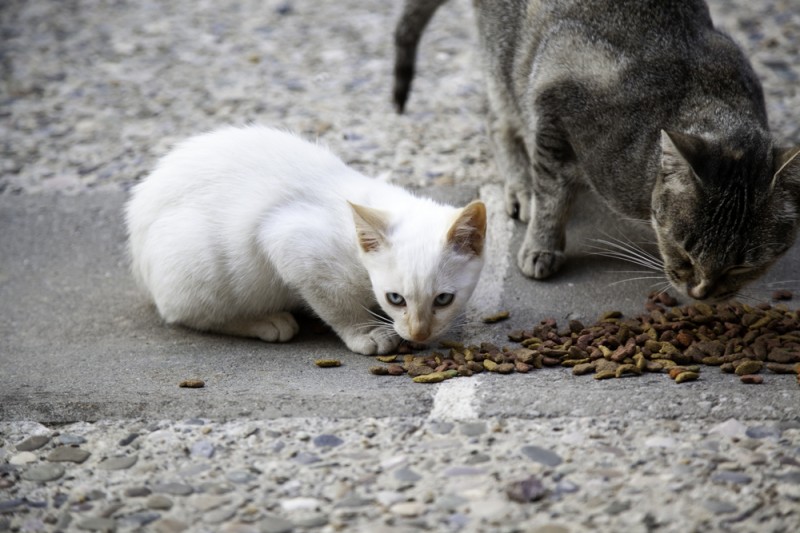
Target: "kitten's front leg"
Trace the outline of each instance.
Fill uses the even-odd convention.
[[[290,312],[275,312],[257,319],[245,319],[233,321],[212,329],[223,334],[246,337],[254,337],[269,342],[286,342],[290,340],[299,332],[299,326]]]
[[[304,298],[318,316],[334,330],[351,351],[366,355],[374,355],[388,353],[396,349],[401,340],[390,324],[384,322],[367,310],[364,306],[375,302],[371,300],[371,292],[363,292],[360,296],[356,294],[351,294],[346,297],[341,296],[335,300],[328,294],[312,290],[308,290],[303,293]]]

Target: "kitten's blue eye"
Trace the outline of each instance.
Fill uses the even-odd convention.
[[[441,293],[435,297],[434,301],[434,305],[438,307],[444,307],[450,304],[454,299],[455,294],[449,293]]]
[[[386,293],[386,298],[388,302],[392,305],[397,306],[405,306],[406,302],[403,296],[397,293],[391,292]]]

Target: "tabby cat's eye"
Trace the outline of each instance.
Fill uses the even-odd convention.
[[[391,292],[387,292],[386,297],[387,301],[392,305],[397,306],[405,306],[406,302],[403,296],[397,293]]]
[[[435,297],[434,302],[435,307],[443,307],[447,306],[453,302],[455,294],[451,293],[441,293]]]

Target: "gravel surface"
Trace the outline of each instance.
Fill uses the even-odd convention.
[[[338,531],[529,531],[551,533],[590,531],[800,531],[800,421],[749,420],[745,411],[740,418],[717,424],[702,420],[536,419],[443,420],[431,419],[283,419],[268,421],[104,421],[49,427],[33,422],[0,422],[0,531],[221,531],[225,532]],[[406,116],[396,117],[390,104],[391,33],[400,3],[372,1],[308,2],[281,0],[177,1],[46,1],[4,0],[0,6],[0,195],[127,188],[147,173],[176,140],[220,125],[259,122],[284,127],[326,143],[357,169],[408,186],[499,184],[484,131],[485,98],[477,58],[474,27],[468,1],[456,0],[444,6],[433,20],[420,48],[419,71]],[[800,144],[800,12],[796,0],[717,0],[711,3],[714,19],[745,48],[763,82],[775,138],[785,144]]]

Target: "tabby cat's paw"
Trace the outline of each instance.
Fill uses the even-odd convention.
[[[530,219],[530,204],[531,194],[529,189],[523,185],[512,183],[506,183],[505,188],[505,200],[506,210],[509,217],[526,222]]]
[[[524,246],[520,250],[518,256],[518,265],[524,275],[537,279],[543,279],[552,275],[558,271],[565,261],[565,252],[557,251],[527,250]]]
[[[258,322],[254,324],[253,328],[257,337],[268,342],[287,342],[299,332],[299,326],[290,312],[280,312],[268,315]]]
[[[387,332],[384,328],[371,330],[366,333],[355,333],[347,335],[343,335],[342,338],[349,349],[354,352],[366,355],[374,355],[385,354],[395,350],[402,339],[397,334]]]

